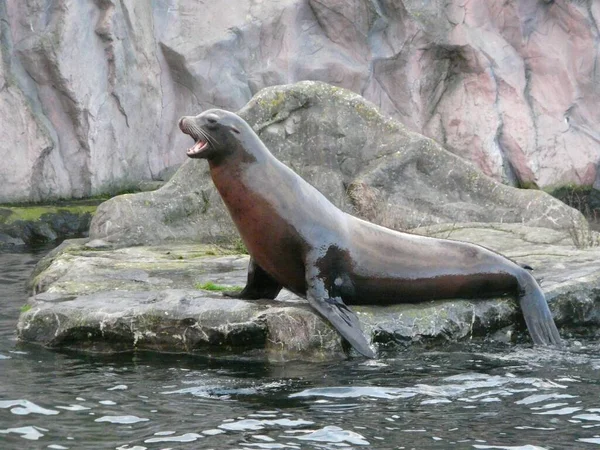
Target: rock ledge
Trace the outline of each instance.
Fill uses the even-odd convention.
[[[220,249],[204,245],[192,244],[114,249],[98,241],[67,241],[41,261],[32,280],[33,294],[17,325],[20,340],[55,348],[66,348],[97,352],[144,350],[198,353],[212,355],[233,354],[274,360],[343,358],[347,351],[338,334],[301,299],[285,291],[276,300],[245,301],[223,298],[220,293],[197,289],[200,284],[210,282],[220,285],[243,286],[248,257],[223,253]],[[600,324],[600,310],[596,307],[600,294],[600,248],[575,249],[569,236],[562,232],[510,224],[457,224],[416,230],[431,235],[480,243],[535,268],[563,336],[595,335]],[[506,340],[506,330],[512,330],[521,322],[516,303],[509,298],[482,300],[449,300],[410,305],[402,304],[389,307],[355,307],[365,331],[374,343],[429,344],[494,335]]]

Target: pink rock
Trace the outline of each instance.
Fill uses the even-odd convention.
[[[0,154],[13,162],[0,168],[0,201],[20,201],[88,195],[113,191],[155,176],[164,168],[183,161],[187,140],[176,131],[177,117],[215,106],[236,111],[263,87],[306,80],[319,80],[355,91],[413,130],[436,139],[454,153],[472,161],[485,173],[509,184],[545,187],[593,183],[600,154],[600,89],[598,61],[600,6],[598,2],[514,0],[423,2],[388,0],[283,0],[204,2],[181,0],[177,2],[80,2],[31,0],[26,2],[5,2],[0,5],[2,67],[0,73]]]

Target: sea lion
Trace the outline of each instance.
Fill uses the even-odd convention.
[[[369,358],[375,355],[361,331],[358,317],[346,306],[356,304],[383,305],[437,299],[487,297],[509,294],[517,295],[530,334],[535,344],[560,345],[561,340],[543,293],[532,275],[524,268],[501,255],[478,245],[399,232],[359,219],[340,210],[315,188],[274,157],[250,126],[236,114],[218,109],[211,109],[195,117],[189,116],[180,119],[179,128],[196,142],[187,152],[188,157],[207,159],[211,176],[251,256],[246,287],[236,296],[242,299],[275,298],[283,287],[308,300],[309,304],[328,320],[357,351]]]

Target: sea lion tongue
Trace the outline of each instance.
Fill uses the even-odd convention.
[[[208,145],[207,141],[200,139],[193,146],[187,150],[187,155],[190,156],[196,156],[202,152],[207,146]]]

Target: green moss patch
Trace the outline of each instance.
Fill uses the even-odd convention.
[[[219,285],[212,282],[208,282],[204,283],[196,283],[195,288],[202,290],[215,291],[219,292],[228,291],[232,291],[237,292],[242,290],[242,287],[236,286]]]
[[[93,215],[96,211],[97,205],[81,205],[59,206],[49,206],[35,205],[33,206],[0,206],[0,223],[5,224],[10,224],[19,221],[37,221],[45,214],[59,214],[66,211],[72,214],[79,215],[89,214]]]

